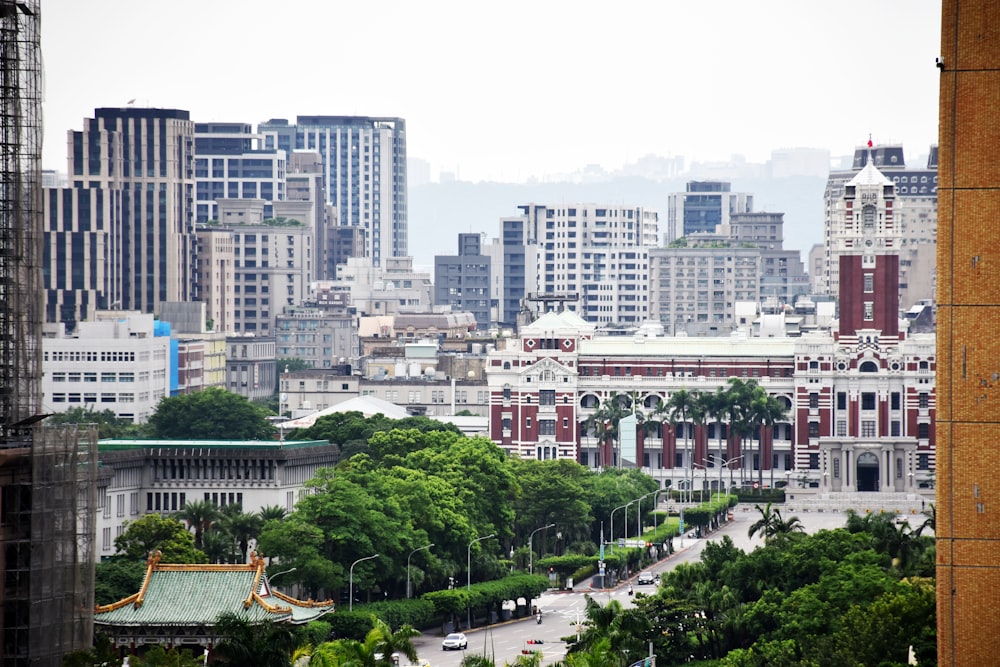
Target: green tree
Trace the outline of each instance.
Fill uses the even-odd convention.
[[[206,500],[188,500],[184,505],[182,509],[173,516],[184,522],[188,528],[194,531],[194,543],[196,548],[202,549],[202,538],[205,532],[210,530],[221,515],[216,505]]]
[[[613,393],[588,417],[584,423],[588,433],[593,432],[596,437],[603,443],[611,446],[612,452],[610,460],[600,462],[605,467],[615,467],[614,460],[615,443],[620,443],[620,435],[619,426],[622,418],[632,413],[632,400],[628,395]]]
[[[95,603],[99,605],[105,605],[113,603],[125,598],[140,590],[146,571],[145,561],[116,556],[97,563],[95,567]]]
[[[275,431],[274,427],[269,423],[263,410],[253,405],[244,397],[217,387],[210,387],[197,392],[165,398],[161,400],[155,413],[150,417],[148,425],[153,438],[178,439],[259,440],[273,438]]]
[[[157,514],[147,514],[134,521],[124,523],[124,532],[114,540],[117,552],[132,560],[145,560],[148,555],[157,551],[161,552],[160,562],[169,563],[206,563],[206,555],[194,546],[194,538],[181,521],[171,517],[162,517]]]
[[[257,513],[249,514],[243,512],[241,504],[231,504],[222,508],[219,523],[219,528],[232,538],[238,546],[239,562],[247,562],[249,545],[250,540],[258,537],[263,527],[263,521]]]
[[[201,648],[196,653],[191,649],[176,647],[166,649],[162,646],[153,644],[142,656],[130,656],[130,666],[141,667],[203,667],[204,661]]]
[[[113,410],[107,409],[99,412],[88,407],[76,407],[64,412],[53,414],[46,418],[45,424],[50,426],[84,424],[96,424],[98,428],[98,439],[106,439],[134,437],[141,432],[141,428],[128,420],[118,418]]]
[[[221,639],[216,645],[213,652],[213,663],[243,667],[290,667],[292,652],[296,648],[295,637],[290,625],[286,623],[260,622],[255,623],[242,616],[228,612],[220,615],[215,624],[214,630]]]
[[[688,417],[695,409],[696,393],[681,388],[670,395],[667,402],[668,418],[671,425],[676,431],[678,424],[683,432],[685,457],[687,461],[685,467],[691,471],[693,483],[693,467],[694,457],[690,454],[689,445],[689,434]],[[688,487],[689,500],[692,496],[691,493],[693,488],[693,484]]]

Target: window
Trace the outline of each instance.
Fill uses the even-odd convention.
[[[876,394],[873,392],[863,392],[861,396],[861,410],[876,410]]]
[[[930,429],[929,431],[930,425],[927,423],[921,423],[917,425],[918,435],[918,439],[929,439]]]
[[[819,408],[819,394],[814,392],[809,394],[809,409],[815,409]]]
[[[809,422],[808,428],[809,438],[818,438],[820,433],[820,427],[819,422]]]
[[[929,393],[920,393],[918,396],[918,407],[922,409],[927,409],[929,406]]]
[[[872,438],[876,437],[876,424],[875,420],[862,420],[861,425],[861,437],[866,438]]]
[[[874,318],[873,313],[873,302],[864,302],[864,321],[873,321]]]
[[[892,410],[899,410],[901,402],[901,396],[899,392],[892,392],[890,395],[890,402]]]
[[[554,406],[556,402],[555,399],[555,390],[539,390],[539,405],[548,406]]]
[[[870,293],[874,292],[874,278],[873,274],[869,273],[865,273],[863,276],[864,290],[865,293]]]
[[[549,435],[554,436],[556,431],[556,424],[555,420],[541,419],[539,422],[539,435]]]
[[[847,424],[846,420],[841,420],[837,422],[836,430],[838,437],[847,437]]]
[[[838,392],[837,397],[837,410],[847,410],[847,396],[846,392]]]

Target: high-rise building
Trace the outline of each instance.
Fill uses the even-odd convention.
[[[1000,470],[996,463],[997,444],[1000,439],[1000,384],[996,370],[1000,349],[993,325],[1000,324],[1000,228],[996,223],[1000,210],[1000,164],[994,156],[1000,141],[1000,118],[997,93],[1000,88],[1000,5],[992,0],[944,0],[942,4],[942,36],[938,62],[940,73],[938,269],[937,299],[938,407],[937,435],[938,449],[936,523],[938,665],[953,667],[973,667],[996,664],[1000,649],[1000,510]]]
[[[637,326],[648,318],[649,249],[658,245],[658,217],[655,211],[638,207],[577,203],[557,205],[535,204],[520,205],[521,219],[505,218],[501,220],[504,248],[504,278],[503,316],[505,324],[514,307],[525,299],[538,303],[560,302],[589,322],[600,325]],[[519,294],[516,288],[518,282],[524,286]],[[527,291],[530,282],[537,291]]]
[[[112,210],[100,202],[102,197],[115,197],[111,193],[117,189],[121,191],[121,220],[120,267],[113,265],[111,271],[121,271],[121,303],[109,303],[108,307],[156,314],[159,302],[188,300],[192,297],[195,247],[193,219],[194,185],[194,124],[185,110],[126,107],[96,109],[94,118],[84,120],[84,130],[69,132],[70,166],[69,181],[72,188],[86,188],[94,190],[92,209],[77,209],[85,217],[73,224],[84,232],[91,224],[90,211]],[[75,271],[82,271],[83,264],[103,261],[81,242],[88,237],[81,235],[73,248],[71,262]],[[108,228],[114,221],[101,221]],[[112,254],[110,261],[118,261]]]
[[[210,122],[195,124],[195,140],[196,222],[204,222],[218,219],[216,201],[220,199],[248,198],[265,200],[265,218],[274,217],[273,202],[285,200],[286,153],[279,149],[261,149],[262,137],[252,133],[251,124],[239,123]]]
[[[362,228],[365,234],[365,255],[378,267],[386,258],[407,256],[407,168],[405,119],[389,117],[326,116],[298,116],[294,126],[284,119],[272,119],[259,125],[258,130],[265,138],[265,148],[281,149],[289,153],[295,150],[317,151],[322,159],[326,196],[337,212],[337,226]]]
[[[487,330],[492,321],[491,278],[491,258],[482,253],[482,235],[477,233],[458,234],[458,255],[435,255],[434,302],[435,306],[450,306],[455,311],[466,311],[472,313],[479,330]]]
[[[691,181],[686,184],[685,192],[671,194],[668,199],[666,242],[670,242],[693,233],[715,233],[717,225],[728,223],[731,214],[749,212],[753,210],[753,198],[752,194],[731,192],[731,184],[723,181]]]

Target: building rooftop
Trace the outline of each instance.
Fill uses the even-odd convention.
[[[213,626],[221,613],[232,612],[251,622],[268,621],[290,622],[296,624],[309,622],[334,609],[333,601],[300,601],[272,589],[264,570],[264,559],[255,555],[249,564],[161,564],[157,553],[149,559],[143,583],[138,592],[114,603],[96,607],[94,618],[97,625],[123,627],[191,626],[200,628]]]

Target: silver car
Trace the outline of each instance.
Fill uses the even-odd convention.
[[[449,633],[444,639],[442,643],[442,650],[465,650],[468,644],[467,637],[462,633]]]

